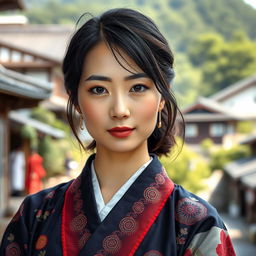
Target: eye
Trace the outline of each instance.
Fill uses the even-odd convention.
[[[89,91],[90,92],[93,94],[100,95],[104,94],[108,91],[103,87],[99,86],[95,86],[97,87],[90,88]]]
[[[148,87],[142,84],[136,84],[138,85],[134,85],[131,89],[131,92],[143,92],[147,90],[148,88]]]

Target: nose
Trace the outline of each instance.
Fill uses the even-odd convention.
[[[127,118],[130,116],[130,110],[128,105],[129,105],[125,96],[123,95],[117,95],[119,96],[113,97],[110,112],[110,114],[112,118],[120,119]]]

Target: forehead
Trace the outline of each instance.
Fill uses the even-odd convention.
[[[87,54],[84,59],[83,72],[85,74],[96,73],[94,72],[113,73],[118,72],[117,74],[121,72],[125,74],[129,73],[129,74],[133,73],[142,72],[141,68],[135,63],[133,59],[128,56],[122,49],[118,49],[118,51],[110,49],[110,47],[104,42],[100,42],[92,48]]]

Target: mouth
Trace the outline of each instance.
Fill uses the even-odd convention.
[[[113,136],[119,138],[124,138],[130,136],[135,128],[125,127],[115,127],[107,131]]]

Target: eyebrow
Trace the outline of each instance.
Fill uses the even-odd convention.
[[[99,81],[106,81],[110,82],[113,80],[110,78],[105,76],[97,75],[92,75],[88,77],[85,81],[90,81],[94,80]],[[144,73],[135,73],[137,74],[133,74],[125,77],[124,79],[125,81],[141,78],[150,78]]]

